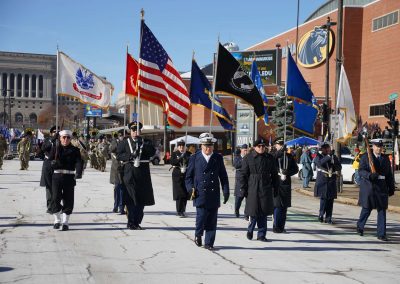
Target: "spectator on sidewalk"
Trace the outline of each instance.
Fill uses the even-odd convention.
[[[235,215],[238,219],[240,216],[240,212],[239,212],[242,202],[244,198],[241,191],[241,184],[240,180],[241,176],[241,170],[243,158],[247,155],[248,151],[248,144],[244,144],[240,147],[240,151],[238,155],[236,155],[234,160],[233,165],[235,169],[235,188],[234,192],[235,200]]]
[[[304,189],[309,188],[310,188],[309,183],[309,182],[313,176],[312,161],[311,157],[310,156],[309,149],[305,147],[303,150],[303,154],[301,155],[300,162],[302,165],[302,169],[303,187]]]

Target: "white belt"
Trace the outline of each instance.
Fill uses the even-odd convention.
[[[68,170],[64,170],[60,169],[62,170],[54,170],[54,173],[63,174],[75,174],[75,171]]]
[[[150,160],[140,160],[140,162],[150,162]]]
[[[385,176],[379,175],[378,178],[380,180],[385,180]]]
[[[328,175],[329,176],[335,175],[339,173],[337,172],[329,172],[325,170],[318,168],[317,167],[317,171],[319,171]]]

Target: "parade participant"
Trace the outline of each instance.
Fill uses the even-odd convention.
[[[106,142],[106,140],[104,136],[102,136],[98,139],[97,150],[97,159],[99,167],[99,170],[103,172],[105,171],[107,159],[108,157],[108,142]]]
[[[6,140],[3,135],[4,134],[0,134],[0,170],[2,170],[3,160],[3,158],[6,152],[7,152],[8,146]]]
[[[72,145],[71,142],[72,132],[69,130],[63,130],[59,132],[59,143],[54,147],[52,147],[49,159],[53,170],[51,190],[52,188],[52,197],[50,211],[54,216],[55,219],[53,229],[59,229],[62,223],[62,231],[66,231],[69,230],[69,218],[73,211],[74,203],[74,188],[76,184],[76,179],[82,178],[83,165],[82,162],[79,149]],[[62,214],[62,220],[61,219],[61,212]]]
[[[121,215],[125,214],[123,198],[122,180],[120,179],[119,168],[119,163],[117,159],[117,152],[118,144],[124,139],[123,133],[124,129],[117,134],[114,134],[114,138],[112,139],[110,147],[111,155],[111,160],[110,179],[110,183],[114,185],[114,201],[113,212],[118,214],[118,211]]]
[[[235,215],[238,219],[240,217],[240,213],[239,212],[242,202],[244,198],[241,191],[240,176],[243,158],[247,155],[248,149],[248,144],[244,144],[240,147],[239,151],[240,151],[238,155],[236,155],[233,164],[234,169],[235,167],[235,188],[234,192],[235,200]]]
[[[247,239],[252,240],[253,238],[253,232],[257,223],[258,229],[257,240],[265,242],[267,241],[266,235],[267,231],[267,216],[272,215],[274,210],[273,201],[273,196],[277,194],[279,185],[279,180],[278,171],[273,156],[270,154],[266,153],[266,144],[264,139],[260,138],[254,142],[254,151],[245,156],[242,162],[241,176],[242,193],[246,198],[245,214],[249,216],[249,222],[247,230]]]
[[[388,207],[388,198],[394,194],[394,185],[390,162],[387,156],[382,153],[383,147],[383,143],[382,139],[374,139],[370,141],[373,143],[372,150],[361,156],[359,168],[359,174],[361,178],[360,183],[359,200],[359,204],[362,208],[359,219],[357,223],[357,232],[362,236],[363,236],[365,224],[373,209],[377,209],[377,236],[379,240],[386,241],[388,240],[386,233],[386,210]]]
[[[291,176],[295,175],[298,171],[298,167],[295,159],[291,154],[285,153],[286,149],[285,148],[284,141],[281,137],[275,140],[274,144],[276,151],[273,156],[274,156],[278,170],[278,173],[280,177],[278,193],[274,197],[274,214],[273,233],[282,233],[286,232],[285,227],[286,220],[287,214],[287,208],[291,206]]]
[[[49,159],[51,152],[52,148],[55,147],[59,137],[58,132],[56,129],[56,125],[50,128],[50,137],[46,138],[41,147],[41,149],[44,153],[45,156],[43,161],[42,168],[40,184],[41,187],[45,187],[46,191],[46,199],[47,213],[50,213],[50,208],[52,197],[52,180],[53,170],[51,166],[51,162]]]
[[[86,167],[87,162],[89,158],[89,157],[86,145],[85,144],[82,140],[78,138],[78,136],[76,132],[73,132],[72,135],[71,144],[76,147],[80,150],[81,157],[84,170]]]
[[[334,154],[334,151],[332,151],[329,143],[325,142],[321,145],[321,153],[318,153],[314,160],[317,170],[317,176],[314,189],[314,196],[320,198],[319,222],[324,222],[324,215],[325,217],[325,223],[333,224],[332,218],[334,199],[338,198],[337,197],[337,179],[342,167],[338,159]]]
[[[138,130],[142,129],[142,123],[133,120],[128,126],[130,130],[130,137],[120,142],[117,149],[117,160],[123,163],[123,175],[122,179],[124,184],[123,188],[124,192],[124,198],[128,213],[127,216],[128,220],[127,227],[132,230],[140,230],[144,229],[140,225],[144,216],[144,207],[153,205],[155,204],[152,183],[150,174],[149,159],[154,155],[156,150],[153,146],[151,141],[147,139],[144,139],[138,135]]]
[[[91,138],[89,142],[89,156],[91,167],[92,168],[97,169],[99,168],[97,158],[97,143],[94,138]]]
[[[21,166],[20,170],[28,170],[29,166],[30,155],[31,149],[31,142],[32,132],[28,130],[22,139],[17,145],[17,153],[18,151]]]
[[[188,193],[185,186],[185,176],[188,163],[191,153],[185,149],[185,141],[182,139],[177,142],[177,150],[172,153],[170,162],[173,169],[172,173],[173,191],[173,198],[176,202],[176,207],[177,215],[183,218],[185,217],[186,208],[188,197]]]
[[[224,199],[223,203],[226,204],[229,198],[229,182],[222,155],[213,152],[214,144],[216,140],[211,133],[202,133],[199,137],[201,146],[201,150],[197,152],[190,157],[185,182],[187,191],[192,194],[193,204],[196,208],[196,216],[195,243],[198,247],[202,246],[202,237],[205,229],[204,249],[205,248],[213,251],[216,234],[218,211],[220,205],[220,182],[222,187]]]
[[[310,156],[310,151],[306,147],[303,149],[303,153],[300,158],[300,164],[302,164],[302,172],[303,184],[303,188],[310,188],[309,183],[313,176],[312,161],[311,157]]]

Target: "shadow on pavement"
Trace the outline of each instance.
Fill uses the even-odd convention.
[[[378,252],[382,252],[387,251],[389,250],[381,249],[371,249],[353,248],[331,247],[258,247],[260,248],[254,247],[246,247],[226,246],[218,246],[217,249],[222,250],[253,250],[282,251],[359,251]]]

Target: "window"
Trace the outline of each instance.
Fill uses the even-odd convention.
[[[399,10],[396,11],[377,18],[373,19],[372,26],[372,31],[375,31],[389,27],[393,25],[398,24],[399,12]]]
[[[10,88],[9,96],[12,97],[14,96],[14,84],[15,76],[14,74],[10,74],[10,84],[9,88],[10,86],[9,90]]]
[[[24,92],[23,97],[28,97],[29,95],[29,75],[26,74],[25,77],[25,81]]]
[[[36,75],[32,75],[32,97],[35,98],[36,96]]]
[[[15,122],[18,123],[22,123],[23,121],[23,116],[22,114],[18,112],[18,113],[15,114]]]
[[[29,117],[29,119],[32,126],[33,123],[33,125],[37,123],[37,115],[35,113],[31,113]]]
[[[381,104],[383,105],[371,105],[370,107],[370,111],[369,115],[370,117],[377,116],[384,116],[384,112],[385,104]]]
[[[43,98],[43,77],[41,74],[39,77],[39,92],[38,96],[39,98]]]
[[[17,79],[17,97],[21,97],[22,91],[21,92],[22,88],[22,75],[20,74],[18,74]]]

